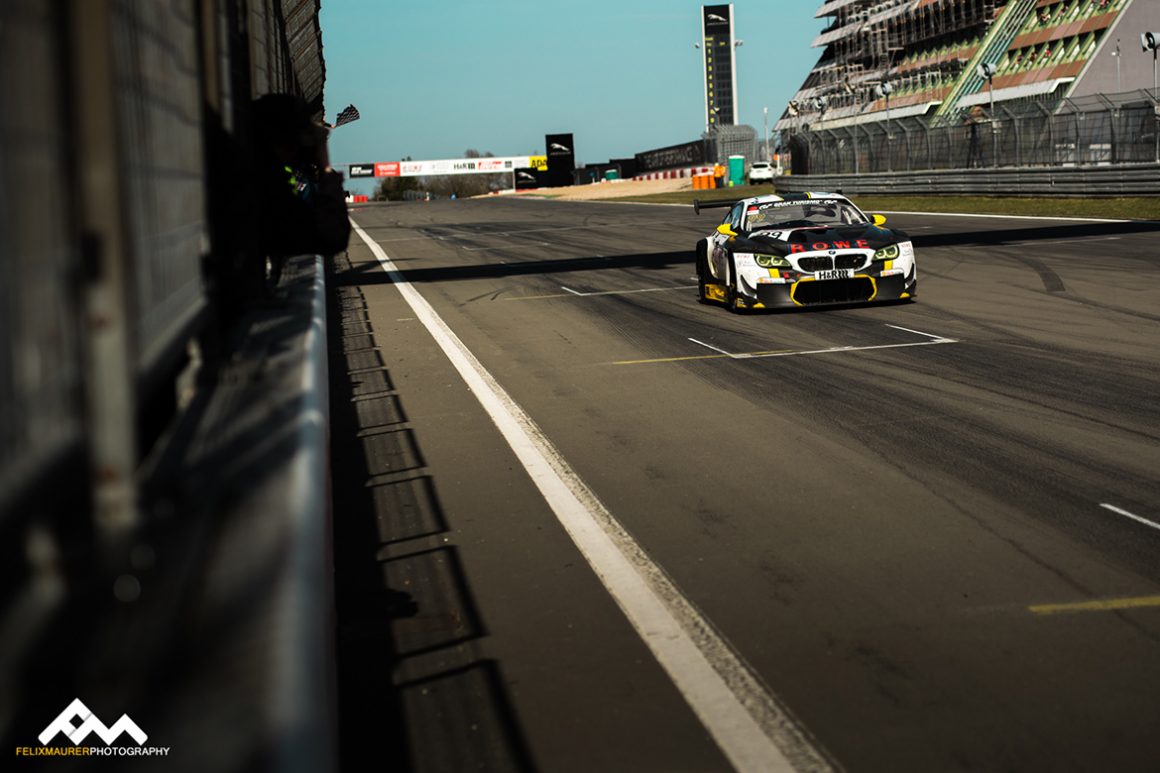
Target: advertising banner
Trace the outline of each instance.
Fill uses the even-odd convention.
[[[534,167],[515,168],[515,186],[516,190],[523,190],[534,189],[546,186],[546,181],[542,178],[546,178],[546,170],[542,171]]]
[[[697,140],[691,142],[642,152],[635,155],[636,167],[635,173],[640,173],[684,167],[697,166],[706,164],[709,157],[705,140]]]
[[[519,157],[487,157],[464,159],[453,159],[418,161],[400,161],[353,164],[349,165],[349,177],[400,177],[450,175],[457,174],[481,174],[510,173],[519,168],[547,169],[547,156],[521,156]]]
[[[575,167],[575,154],[572,133],[545,135],[545,145],[547,153],[547,169],[548,183],[550,187],[558,187],[572,185],[574,181],[573,174]]]
[[[710,130],[719,125],[733,125],[736,121],[737,104],[736,93],[732,4],[702,5],[702,16],[703,38],[706,127]]]

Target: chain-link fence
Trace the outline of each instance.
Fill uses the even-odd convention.
[[[758,141],[757,132],[753,127],[742,124],[717,126],[713,130],[702,135],[702,139],[708,141],[709,145],[708,157],[711,163],[727,164],[730,156],[743,156],[746,160],[747,165],[757,157]]]
[[[793,174],[849,174],[999,167],[1055,167],[1160,162],[1160,100],[1157,92],[1142,91],[1059,100],[1051,105],[1035,101],[986,107],[976,107],[953,118],[934,121],[926,117],[911,117],[866,123],[831,124],[818,129],[806,125],[791,127],[784,138],[793,155]]]

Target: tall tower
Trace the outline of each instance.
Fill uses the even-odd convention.
[[[737,95],[735,71],[735,56],[733,14],[733,4],[702,5],[702,45],[704,54],[705,122],[707,131],[713,131],[716,127],[734,125],[737,115]]]

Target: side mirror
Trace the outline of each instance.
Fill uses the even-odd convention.
[[[881,226],[887,222],[887,218],[880,214],[872,214],[871,217],[873,224],[877,226]]]
[[[731,225],[727,223],[723,223],[716,228],[717,232],[723,235],[730,237],[734,237],[737,235],[735,231],[733,231]]]

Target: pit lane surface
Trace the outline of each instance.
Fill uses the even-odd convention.
[[[615,517],[796,719],[825,763],[853,770],[1152,770],[1160,756],[1160,567],[1160,403],[1156,400],[1160,281],[1154,224],[895,215],[889,221],[915,236],[920,278],[919,303],[738,316],[694,301],[692,245],[720,219],[688,208],[488,199],[362,208],[353,217],[542,432]],[[349,755],[374,731],[409,769],[722,770],[728,762],[576,550],[498,432],[367,247],[356,239],[335,274],[331,336],[343,746]]]

